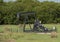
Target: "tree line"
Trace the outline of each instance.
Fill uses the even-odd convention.
[[[0,24],[17,24],[19,22],[20,23],[24,23],[22,21],[24,20],[18,20],[17,17],[17,13],[20,12],[27,12],[31,11],[29,12],[34,11],[36,14],[37,18],[41,21],[43,22],[41,23],[60,23],[60,3],[53,2],[43,1],[45,2],[40,2],[37,0],[18,0],[15,2],[6,2],[8,3],[4,2],[0,2]],[[34,21],[34,18],[30,20],[31,21]],[[31,15],[30,17],[32,17]],[[23,17],[22,16],[22,18],[23,18]],[[32,23],[33,23],[34,22],[32,22]]]

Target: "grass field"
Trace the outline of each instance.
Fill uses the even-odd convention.
[[[60,24],[43,24],[45,27],[52,28],[53,26],[56,26],[56,27],[58,31],[57,31],[57,35],[58,37],[57,38],[51,38],[51,36],[49,34],[37,34],[37,33],[33,33],[34,32],[26,33],[26,32],[22,32],[22,28],[19,28],[19,26],[18,25],[0,25],[0,42],[9,42],[9,39],[11,39],[12,40],[12,42],[15,42],[16,41],[16,42],[60,42]],[[26,26],[27,28],[29,28],[29,26]],[[13,41],[12,39],[14,39]],[[12,30],[12,31],[11,30]],[[17,30],[18,30],[18,31]],[[10,32],[11,31],[11,32]]]

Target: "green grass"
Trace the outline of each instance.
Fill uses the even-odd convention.
[[[32,33],[34,32],[30,33],[32,32],[29,33],[21,32],[22,30],[21,26],[20,29],[18,25],[0,25],[0,32],[2,32],[2,34],[0,34],[0,39],[7,39],[5,40],[10,39],[15,39],[16,41],[17,42],[60,42],[60,24],[42,24],[46,27],[51,28],[54,26],[56,26],[56,27],[58,30],[58,35],[57,33],[58,37],[56,38],[51,38],[51,36],[47,34],[42,34]],[[13,32],[5,32],[5,29],[3,28],[7,28],[6,27],[13,30],[11,31]],[[29,28],[29,26],[25,26],[28,28]],[[19,30],[18,32],[16,31]],[[0,40],[0,42],[1,42],[1,41]],[[4,40],[4,42],[5,42],[5,41]]]

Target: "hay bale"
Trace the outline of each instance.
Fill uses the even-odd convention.
[[[57,32],[53,31],[51,33],[51,38],[56,38],[57,36]]]

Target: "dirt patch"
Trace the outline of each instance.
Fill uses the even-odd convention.
[[[17,42],[13,39],[7,39],[6,42]]]
[[[39,34],[52,34],[50,33],[36,33]]]

